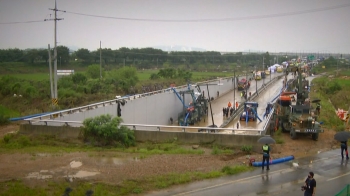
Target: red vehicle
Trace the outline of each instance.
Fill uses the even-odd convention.
[[[242,79],[238,81],[238,90],[245,90],[249,88],[250,86],[250,82],[245,79],[246,78],[242,78]]]

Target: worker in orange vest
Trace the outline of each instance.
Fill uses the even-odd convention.
[[[239,104],[238,106],[238,102],[236,102],[236,109],[237,111]]]
[[[230,109],[232,105],[231,102],[228,102],[228,106]]]

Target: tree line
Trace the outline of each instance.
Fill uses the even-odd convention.
[[[202,52],[194,51],[189,51],[185,52],[181,51],[176,51],[168,52],[153,48],[128,48],[124,47],[113,50],[110,48],[104,48],[91,51],[82,47],[76,51],[71,52],[67,46],[57,46],[57,60],[62,64],[66,64],[72,61],[79,61],[86,65],[97,63],[100,61],[100,52],[102,61],[104,65],[132,65],[138,68],[148,68],[161,67],[164,65],[186,65],[189,69],[191,65],[200,64],[209,64],[222,65],[235,63],[249,65],[262,65],[264,60],[264,65],[269,65],[275,63],[281,63],[287,60],[287,55],[280,55],[279,57],[269,54],[269,52],[263,53],[251,53],[245,54],[241,52],[229,53],[222,53],[215,51],[206,51]],[[49,59],[49,54],[47,49],[27,49],[23,50],[16,48],[11,49],[0,49],[0,62],[21,62],[32,63],[43,62],[47,63]],[[52,50],[50,54],[54,54]],[[294,58],[290,56],[289,58]]]

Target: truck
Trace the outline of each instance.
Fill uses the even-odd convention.
[[[243,77],[240,81],[239,79],[237,86],[238,84],[238,90],[245,90],[249,88],[250,86],[250,82],[248,81],[244,78]]]
[[[291,68],[293,69],[287,71],[285,81],[286,81],[289,71],[294,72],[298,72],[298,77],[294,79],[288,81],[288,86],[287,91],[282,92],[277,100],[274,105],[274,112],[270,122],[270,131],[276,131],[280,126],[283,132],[289,132],[291,139],[296,139],[298,135],[302,134],[311,135],[311,138],[317,142],[319,134],[325,132],[322,128],[321,123],[317,121],[318,115],[313,109],[310,104],[315,102],[314,101],[310,102],[309,93],[309,81],[302,77],[300,69],[296,69],[296,67]]]

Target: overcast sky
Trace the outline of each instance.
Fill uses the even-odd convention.
[[[58,12],[58,18],[64,18],[57,25],[57,39],[58,45],[93,50],[97,50],[101,39],[103,48],[117,49],[121,47],[138,48],[166,45],[178,45],[201,48],[209,50],[233,52],[238,51],[253,50],[277,52],[301,52],[350,53],[350,0],[57,0],[57,9],[67,11],[67,13]],[[48,8],[54,8],[54,0],[0,0],[0,49],[17,48],[21,49],[52,46],[54,42],[54,21],[30,23],[4,24],[11,22],[18,22],[35,21],[53,18],[53,12]],[[75,13],[120,18],[163,20],[172,22],[135,21],[93,17],[75,14]],[[190,22],[185,20],[195,20],[201,22]],[[209,22],[203,19],[215,19]]]

